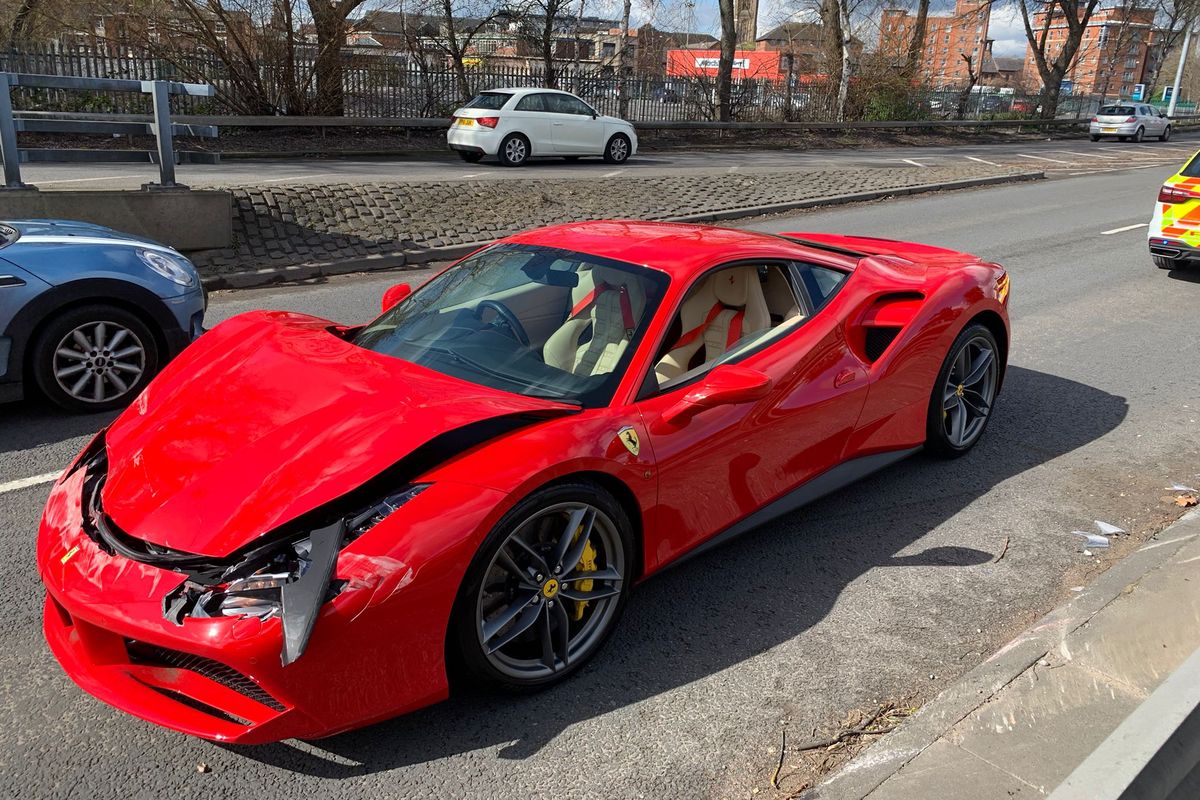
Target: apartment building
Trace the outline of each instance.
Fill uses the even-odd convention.
[[[1130,97],[1136,84],[1152,82],[1160,65],[1161,53],[1156,41],[1154,26],[1155,9],[1123,6],[1097,9],[1089,20],[1074,62],[1064,79],[1064,90],[1076,94],[1096,94],[1114,97]],[[1052,60],[1060,51],[1067,38],[1067,25],[1060,13],[1051,17],[1047,35],[1046,56]],[[1026,74],[1033,84],[1040,83],[1033,48],[1027,48],[1025,63]],[[1042,31],[1046,23],[1046,14],[1038,14],[1034,20],[1034,31]]]
[[[963,55],[971,59],[970,69],[978,74],[987,52],[988,32],[991,4],[977,0],[957,0],[951,15],[928,15],[922,59],[916,74],[920,81],[935,88],[963,86],[968,82],[968,65]],[[902,7],[883,10],[878,51],[897,67],[904,65],[916,20],[915,15]]]

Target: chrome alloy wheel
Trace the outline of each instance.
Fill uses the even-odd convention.
[[[496,552],[485,573],[476,602],[476,629],[479,645],[491,666],[507,677],[525,681],[535,681],[555,674],[592,651],[603,639],[616,614],[626,570],[624,551],[615,524],[602,510],[588,503],[566,502],[541,509],[517,526]]]
[[[982,336],[976,336],[963,344],[957,353],[943,389],[942,414],[944,430],[949,443],[956,448],[966,448],[978,438],[984,429],[995,398],[998,382],[998,360],[992,344]]]
[[[505,155],[508,161],[515,164],[523,162],[528,157],[528,148],[524,140],[517,136],[513,136],[506,141],[504,146],[505,150]]]
[[[125,394],[138,383],[146,368],[146,346],[132,330],[112,321],[93,321],[82,324],[69,332],[58,343],[55,350],[53,369],[55,379],[59,387],[72,397],[82,402],[99,404],[113,400]]]
[[[623,162],[628,158],[630,147],[628,141],[619,136],[612,138],[609,147],[610,158],[615,162]]]

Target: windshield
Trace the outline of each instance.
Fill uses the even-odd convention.
[[[490,110],[501,110],[512,96],[510,93],[496,92],[485,92],[476,96],[463,107]]]
[[[1133,106],[1105,106],[1099,110],[1099,115],[1104,116],[1127,116],[1136,114]]]
[[[668,277],[653,270],[557,248],[508,244],[492,246],[450,268],[362,330],[354,341],[363,348],[416,363],[454,377],[506,391],[594,407],[607,405],[661,298]]]

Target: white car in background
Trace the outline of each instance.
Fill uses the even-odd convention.
[[[481,93],[454,113],[447,135],[447,144],[466,161],[474,163],[486,156],[496,156],[504,166],[521,166],[534,157],[562,157],[573,160],[585,156],[602,156],[607,163],[621,164],[637,152],[637,138],[631,123],[615,117],[602,115],[581,99],[567,92],[537,88],[491,89]]]
[[[1169,140],[1172,132],[1169,118],[1165,113],[1148,104],[1130,102],[1103,106],[1090,121],[1089,130],[1090,139],[1094,142],[1100,140],[1102,136],[1115,136],[1121,141],[1141,142],[1145,136],[1157,136],[1161,142]]]

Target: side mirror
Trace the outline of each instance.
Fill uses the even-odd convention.
[[[705,409],[726,405],[745,403],[761,399],[769,393],[772,383],[770,377],[759,371],[735,365],[722,365],[713,369],[700,384],[687,393],[681,400],[664,411],[662,421],[671,424],[682,424]]]
[[[411,294],[412,290],[411,286],[407,283],[400,283],[393,286],[386,290],[382,298],[381,305],[381,311],[386,312],[395,306]]]

